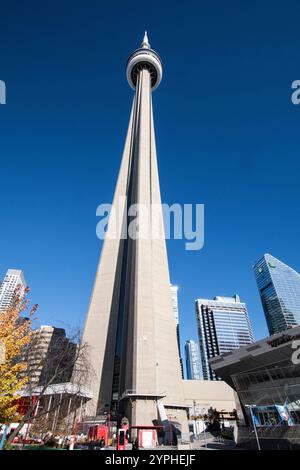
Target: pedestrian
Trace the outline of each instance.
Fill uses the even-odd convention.
[[[89,450],[96,450],[94,449],[95,447],[95,441],[91,440],[88,445]]]
[[[133,450],[139,450],[139,447],[138,438],[136,438],[133,444],[132,449]]]
[[[100,439],[100,441],[99,446],[100,444],[100,450],[103,450],[105,446],[105,441],[103,437]]]
[[[73,436],[70,436],[69,443],[69,450],[74,450],[75,440],[75,436],[71,435]]]

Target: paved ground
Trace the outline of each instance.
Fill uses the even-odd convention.
[[[235,442],[231,440],[226,440],[218,441],[214,438],[209,438],[205,441],[206,440],[202,440],[194,441],[191,445],[191,449],[196,450],[241,450],[235,446]]]

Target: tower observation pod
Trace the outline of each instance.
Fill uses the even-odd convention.
[[[161,81],[162,77],[162,64],[161,60],[159,56],[155,51],[151,49],[148,39],[147,32],[145,31],[144,39],[139,49],[133,52],[127,61],[126,74],[129,85],[134,89],[136,88],[139,74],[140,71],[144,69],[148,70],[150,75],[151,81],[151,87],[154,91],[159,85]]]

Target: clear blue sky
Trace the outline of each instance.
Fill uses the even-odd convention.
[[[179,296],[182,340],[196,337],[194,298],[238,294],[247,303],[257,339],[266,335],[266,326],[252,270],[252,263],[267,251],[300,271],[299,174],[299,143],[300,108],[291,104],[291,82],[299,78],[300,2],[234,1],[146,1],[29,1],[2,2],[0,19],[0,78],[7,84],[7,105],[0,107],[0,193],[1,197],[0,274],[2,278],[7,268],[22,268],[32,291],[32,301],[39,303],[39,322],[63,326],[82,323],[86,313],[101,245],[95,234],[97,219],[95,213],[98,204],[111,201],[120,161],[133,93],[126,82],[124,69],[127,57],[140,44],[144,29],[148,30],[151,44],[164,60],[164,80],[154,95],[156,133],[162,194],[165,203],[205,203],[205,248],[199,252],[184,251],[184,241],[172,241],[168,243],[171,280],[180,286]]]

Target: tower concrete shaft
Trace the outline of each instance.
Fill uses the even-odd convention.
[[[121,220],[121,232],[115,237],[110,237],[115,225],[111,215],[101,255],[84,330],[83,341],[89,344],[90,356],[93,369],[89,385],[94,395],[89,407],[89,415],[99,414],[106,410],[126,415],[133,425],[150,425],[158,418],[157,403],[163,403],[172,420],[181,422],[185,433],[187,424],[180,367],[178,357],[177,341],[171,301],[168,261],[164,234],[155,140],[152,104],[152,90],[157,87],[162,75],[161,61],[158,56],[150,47],[146,36],[141,46],[129,59],[127,67],[127,77],[135,92],[120,170],[116,186],[111,214],[115,210]],[[132,236],[128,236],[128,226],[134,222],[134,217],[129,214],[134,204],[142,204],[146,214],[140,214]],[[153,236],[154,217],[161,236]]]

